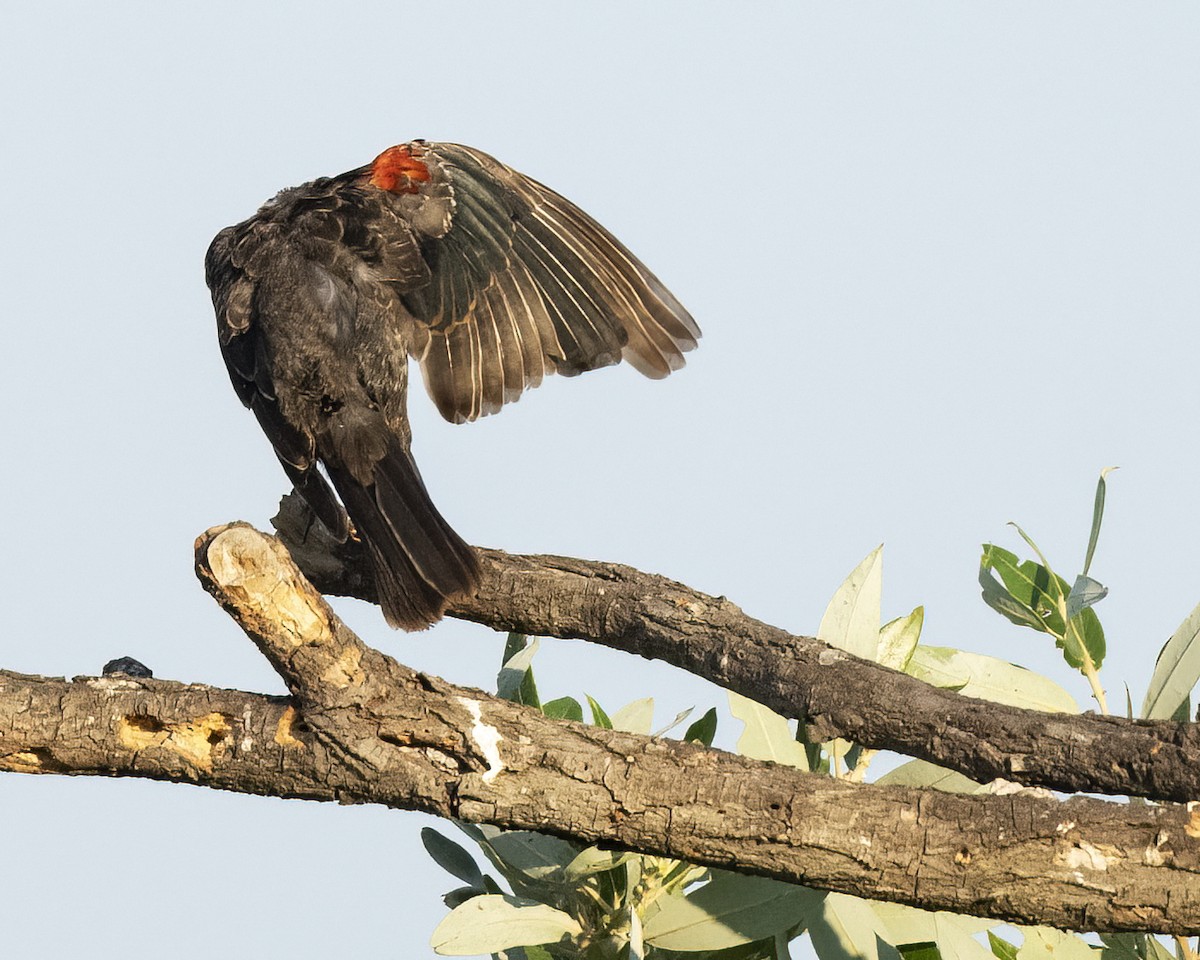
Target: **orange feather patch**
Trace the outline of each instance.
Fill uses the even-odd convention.
[[[394,193],[416,193],[420,184],[428,181],[432,178],[427,165],[418,158],[420,154],[414,154],[413,145],[403,144],[388,148],[372,162],[369,183],[377,188]]]

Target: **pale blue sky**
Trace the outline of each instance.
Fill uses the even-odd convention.
[[[436,501],[465,538],[484,545],[619,560],[728,596],[753,615],[799,632],[814,632],[831,591],[867,551],[886,542],[884,617],[926,604],[926,641],[998,654],[1053,673],[1083,702],[1088,691],[1032,633],[1009,626],[980,602],[975,580],[980,542],[1016,543],[1005,522],[1018,519],[1069,577],[1082,559],[1097,471],[1119,463],[1093,573],[1114,591],[1099,609],[1113,652],[1103,672],[1115,705],[1127,680],[1138,704],[1161,642],[1200,598],[1197,422],[1200,294],[1200,11],[1186,3],[609,4],[10,4],[0,22],[0,170],[7,185],[0,248],[5,294],[0,495],[7,508],[0,576],[6,607],[0,667],[53,675],[94,673],[112,656],[136,655],[163,677],[281,693],[272,671],[193,580],[191,540],[208,526],[239,518],[265,525],[286,483],[254,421],[237,403],[219,359],[201,261],[211,236],[283,187],[360,165],[391,143],[422,137],[474,144],[568,195],[618,234],[692,310],[706,336],[682,373],[657,383],[624,368],[547,384],[498,416],[464,428],[441,423],[423,396],[414,403],[415,454]],[[243,797],[154,783],[3,776],[0,785],[5,840],[0,893],[6,952],[17,957],[422,957],[450,881],[420,851],[417,815]],[[724,705],[720,691],[667,669],[575,643],[546,643],[540,684],[551,695],[591,693],[609,705],[654,692],[665,719],[684,706]],[[392,633],[366,604],[338,605],[370,643],[459,683],[491,685],[502,640],[473,626],[449,622],[418,638]]]

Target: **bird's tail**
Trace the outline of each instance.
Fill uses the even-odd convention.
[[[480,570],[477,554],[452,529],[433,504],[411,456],[394,438],[388,437],[386,454],[373,465],[373,484],[363,485],[346,468],[326,463],[329,475],[370,557],[381,606],[389,625],[411,631],[425,629],[442,617],[451,599],[474,592],[478,585]]]

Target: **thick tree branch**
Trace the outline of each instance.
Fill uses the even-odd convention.
[[[294,694],[294,701],[154,680],[107,678],[64,681],[0,673],[0,769],[47,773],[100,773],[185,781],[243,792],[380,804],[513,828],[532,829],[914,905],[1082,929],[1200,933],[1200,816],[1190,806],[1136,806],[1079,798],[1063,802],[1037,796],[972,796],[849,784],[700,747],[545,719],[539,713],[408,669],[360,642],[297,571],[279,545],[242,524],[210,532],[197,543],[198,572],[205,584],[276,666]]]
[[[678,583],[622,565],[550,556],[519,556],[482,548],[483,582],[476,596],[453,604],[451,615],[497,628],[541,636],[582,639],[671,664],[758,701],[785,716],[807,720],[814,740],[845,738],[875,749],[891,750],[948,767],[983,783],[998,778],[1069,792],[1096,792],[1182,802],[1200,797],[1200,726],[1162,721],[1136,721],[1091,715],[1047,714],[964,697],[834,649],[814,638],[794,635],[751,618],[726,599],[708,596]],[[357,544],[338,545],[326,536],[295,496],[286,498],[274,523],[302,569],[323,592],[374,600],[374,587]]]

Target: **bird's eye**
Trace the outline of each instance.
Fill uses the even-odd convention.
[[[321,413],[325,415],[329,415],[338,411],[343,406],[342,401],[332,398],[327,395],[321,397],[319,406]]]

